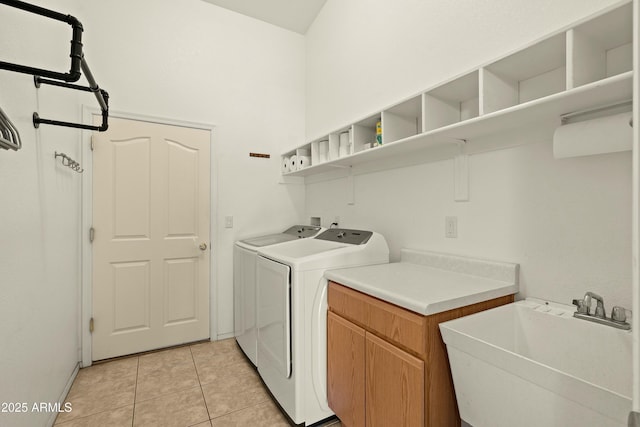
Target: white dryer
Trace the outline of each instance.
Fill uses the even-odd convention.
[[[257,366],[256,351],[257,347],[256,320],[256,262],[258,249],[294,240],[312,237],[324,230],[321,226],[295,225],[280,233],[273,234],[237,241],[234,246],[234,334],[240,347],[253,364]]]
[[[384,237],[375,232],[343,229],[328,229],[312,239],[289,242],[258,250],[257,271],[258,373],[281,407],[295,424],[309,425],[334,415],[328,406],[326,390],[326,337],[327,281],[324,277],[324,272],[329,269],[352,267],[389,262],[389,249]]]

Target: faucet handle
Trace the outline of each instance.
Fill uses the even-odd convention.
[[[577,306],[577,313],[584,314],[589,314],[589,307],[585,304],[584,300],[573,299],[572,304]]]
[[[611,316],[612,320],[618,322],[626,322],[626,312],[624,308],[619,306],[614,306],[612,309]]]
[[[585,303],[587,306],[587,313],[588,315],[590,310],[592,299],[596,299],[597,305],[594,315],[596,317],[604,319],[606,318],[606,312],[604,306],[604,299],[599,295],[589,291],[590,292],[586,292],[584,299]]]

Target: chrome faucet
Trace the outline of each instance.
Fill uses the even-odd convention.
[[[626,312],[624,308],[616,306],[612,309],[611,318],[607,318],[604,306],[604,301],[602,297],[592,292],[587,292],[582,300],[573,299],[573,304],[577,306],[577,310],[574,313],[574,317],[587,320],[621,329],[627,330],[631,328],[630,324],[626,320]],[[597,304],[594,315],[591,314],[591,307],[592,299],[596,300]]]
[[[587,292],[585,295],[584,300],[587,307],[587,314],[589,314],[591,305],[591,299],[595,299],[597,302],[596,310],[594,316],[602,319],[606,318],[606,314],[604,306],[604,302],[602,297],[592,292]]]

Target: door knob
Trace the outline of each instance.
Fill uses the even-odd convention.
[[[205,251],[207,249],[207,245],[206,243],[202,243],[199,245],[199,249],[202,251]]]

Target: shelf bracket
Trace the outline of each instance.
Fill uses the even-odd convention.
[[[464,202],[469,201],[469,155],[463,152],[464,144],[467,140],[463,140],[459,144],[460,151],[454,158],[454,201],[459,202]]]
[[[349,173],[346,179],[347,181],[346,185],[347,197],[347,204],[352,206],[355,205],[355,180],[353,174],[353,170],[351,166],[349,166]]]
[[[280,184],[285,184],[304,185],[305,183],[305,177],[301,176],[288,176],[280,175],[279,185]]]

